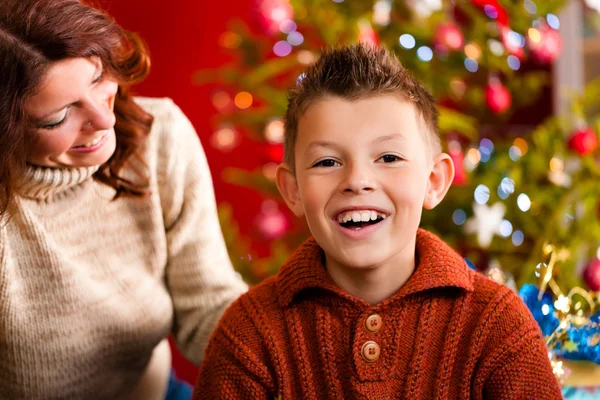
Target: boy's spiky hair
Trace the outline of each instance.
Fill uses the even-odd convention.
[[[324,51],[317,61],[299,78],[297,86],[289,91],[288,107],[285,115],[284,160],[294,171],[294,151],[299,120],[311,104],[326,96],[337,96],[344,99],[352,100],[390,94],[397,95],[413,104],[424,126],[423,133],[425,141],[431,151],[436,154],[442,150],[438,133],[438,113],[435,99],[402,65],[399,60],[384,47],[379,47],[363,44],[331,48]]]

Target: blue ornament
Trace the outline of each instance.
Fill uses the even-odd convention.
[[[523,285],[519,291],[519,295],[529,309],[535,319],[538,323],[542,332],[545,337],[550,336],[556,329],[560,323],[559,319],[556,317],[553,299],[549,293],[544,293],[541,300],[538,300],[539,290],[535,285],[529,284]]]

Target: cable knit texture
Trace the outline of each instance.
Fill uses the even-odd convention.
[[[114,190],[91,179],[97,168],[61,169],[30,167],[26,176],[27,183],[20,191],[17,213],[0,228],[0,399],[116,399],[127,398],[162,399],[170,370],[169,346],[163,340],[172,331],[179,347],[190,360],[199,363],[209,337],[227,306],[247,288],[233,270],[224,243],[217,216],[210,172],[196,133],[180,109],[171,100],[139,98],[138,103],[156,118],[143,150],[145,169],[149,175],[151,195],[144,199],[121,198],[113,202]]]
[[[297,250],[276,276],[265,281],[245,294],[228,309],[211,339],[195,390],[195,399],[341,399],[405,399],[416,400],[447,399],[533,399],[538,400],[561,399],[560,389],[553,375],[539,328],[530,313],[515,293],[470,270],[460,256],[433,234],[420,230],[417,235],[418,266],[410,279],[393,297],[373,306],[344,292],[335,285],[323,267],[323,251],[312,238]],[[380,358],[368,363],[362,356],[363,343],[374,341],[380,348]],[[366,328],[367,317],[375,314],[381,317],[380,329],[373,333]]]

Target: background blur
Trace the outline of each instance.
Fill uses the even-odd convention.
[[[183,110],[197,129],[211,168],[225,236],[235,266],[250,284],[274,274],[289,254],[308,234],[303,222],[295,220],[279,200],[272,181],[274,167],[282,158],[282,120],[286,90],[300,78],[302,70],[316,59],[322,46],[359,41],[384,44],[439,98],[441,137],[457,168],[457,178],[443,205],[424,215],[423,226],[441,235],[484,274],[517,290],[532,282],[558,296],[580,285],[588,296],[586,302],[569,297],[570,313],[592,316],[600,287],[600,227],[598,142],[600,98],[599,0],[360,0],[230,0],[223,3],[205,0],[97,0],[124,28],[138,33],[148,45],[152,59],[151,76],[134,90],[141,95],[172,98]],[[178,373],[193,383],[196,371],[176,355],[174,363]],[[587,359],[600,358],[600,327],[591,343],[595,349]],[[548,324],[549,334],[559,325],[554,319]],[[551,281],[539,282],[541,275],[550,277]],[[545,315],[555,316],[553,307]]]

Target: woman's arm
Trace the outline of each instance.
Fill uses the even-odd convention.
[[[166,283],[172,298],[175,317],[173,331],[178,347],[190,361],[199,364],[210,337],[225,309],[237,298],[247,290],[247,286],[233,269],[227,252],[218,218],[211,176],[205,155],[197,135],[191,123],[176,105],[168,101],[170,110],[163,114],[166,121],[154,121],[165,127],[158,149],[159,161],[158,182],[166,233],[168,256],[168,264],[166,268]]]

